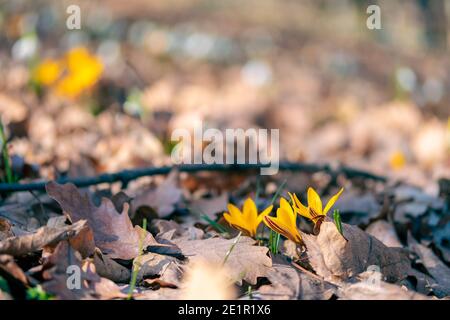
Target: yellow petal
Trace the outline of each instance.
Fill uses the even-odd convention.
[[[344,190],[342,187],[338,193],[337,193],[332,197],[331,197],[326,206],[323,213],[325,216],[327,213],[335,203],[338,199]]]
[[[293,204],[293,208],[295,211],[297,213],[307,218],[312,219],[312,218],[307,207],[303,205],[295,194],[288,193],[291,199]]]
[[[244,220],[251,225],[255,225],[257,221],[257,209],[256,205],[252,199],[251,198],[247,198],[244,203],[243,208],[242,214],[243,220]]]
[[[270,214],[273,208],[273,205],[271,205],[265,209],[258,215],[257,222],[258,225],[262,222],[263,218],[269,214]]]
[[[231,225],[235,224],[236,222],[236,220],[228,213],[224,213],[223,216],[226,221]]]
[[[296,227],[284,225],[284,223],[277,218],[269,217],[271,216],[266,216],[264,219],[264,223],[271,229],[276,232],[295,242],[300,244],[302,243],[302,239],[300,234]]]
[[[232,204],[228,204],[227,207],[229,212],[231,216],[240,217],[242,215],[241,211],[237,207]]]
[[[245,234],[251,236],[251,237],[255,236],[255,232],[253,231],[251,227],[249,227],[247,223],[245,221],[244,222],[240,216],[233,216],[228,213],[224,213],[224,218],[232,227],[241,231]]]
[[[307,193],[308,203],[308,207],[311,209],[309,210],[313,209],[317,215],[322,215],[322,202],[319,196],[316,191],[313,188],[309,187]]]
[[[284,198],[280,198],[280,206],[278,210],[277,211],[277,217],[281,220],[288,226],[296,225],[296,215],[288,201]]]

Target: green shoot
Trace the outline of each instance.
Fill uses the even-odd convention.
[[[2,155],[5,174],[5,181],[8,183],[14,183],[15,181],[10,161],[6,136],[2,122],[0,120],[0,133],[1,151]]]
[[[333,211],[333,216],[336,227],[339,233],[343,236],[344,236],[343,233],[341,218],[339,211],[337,209]]]
[[[134,290],[136,286],[137,278],[138,273],[141,266],[140,261],[140,259],[143,253],[144,249],[143,247],[147,228],[147,220],[145,217],[143,220],[143,224],[142,229],[143,229],[139,245],[139,255],[135,259],[133,262],[133,268],[129,289],[127,300],[131,300],[133,295]]]
[[[26,292],[26,299],[29,300],[52,300],[54,297],[50,294],[45,291],[39,284],[38,286],[31,288],[29,288]]]
[[[242,233],[243,232],[239,232],[238,236],[235,239],[235,240],[228,251],[227,252],[222,263],[222,265],[225,265],[231,253],[239,241],[241,237]]]
[[[4,278],[0,276],[0,291],[2,291],[8,293],[10,292],[8,283],[7,282]]]
[[[274,254],[278,254],[278,250],[280,238],[280,234],[272,230],[270,230],[269,241],[269,247],[270,251]]]
[[[187,207],[189,211],[197,216],[198,216],[205,221],[212,227],[217,231],[222,234],[224,234],[228,233],[226,229],[220,224],[209,217],[206,214],[198,212],[191,207]]]
[[[253,292],[252,287],[253,286],[249,285],[247,290],[247,294],[250,300],[253,300]]]
[[[278,254],[278,250],[280,239],[280,234],[279,234],[272,230],[270,230],[269,239],[269,247],[270,251],[274,254]],[[278,197],[279,197],[287,182],[286,178],[276,191],[271,201],[272,206],[273,205]]]

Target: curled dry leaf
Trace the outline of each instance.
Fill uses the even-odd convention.
[[[60,241],[72,238],[78,235],[86,226],[86,220],[81,220],[73,224],[65,226],[64,227],[54,228],[46,226],[39,229],[34,233],[16,237],[11,237],[0,242],[0,253],[16,256],[21,256],[33,252],[41,250],[45,246],[53,246],[60,242]]]
[[[190,241],[180,240],[174,240],[174,243],[180,248],[183,255],[193,262],[203,260],[209,263],[220,265],[224,262],[228,252],[232,249],[226,261],[225,265],[229,271],[229,275],[230,280],[240,283],[244,280],[251,284],[256,284],[258,277],[265,277],[272,266],[271,258],[267,255],[268,248],[260,246],[255,246],[256,240],[245,236],[242,236],[233,248],[232,247],[236,239],[211,238],[203,240],[194,240]]]
[[[139,261],[140,267],[137,276],[137,281],[139,282],[143,280],[148,278],[153,279],[158,278],[159,281],[164,282],[165,286],[170,287],[179,287],[181,280],[182,275],[182,271],[179,260],[175,258],[169,256],[152,253],[148,253],[142,256],[141,256]]]
[[[1,271],[5,272],[24,285],[28,285],[28,280],[25,274],[22,270],[16,263],[14,260],[13,256],[7,255],[0,255],[0,274],[1,276]]]
[[[379,267],[384,277],[389,281],[395,282],[407,276],[410,266],[410,262],[405,252],[399,248],[391,248],[387,247],[381,242],[372,236],[357,227],[342,223],[344,238],[338,231],[333,221],[327,220],[322,224],[320,232],[317,236],[309,235],[304,235],[304,241],[306,245],[308,258],[311,265],[317,274],[332,282],[340,282],[364,272],[371,265],[375,265]]]
[[[431,286],[436,295],[440,297],[450,295],[450,269],[434,254],[432,250],[423,245],[419,243],[408,233],[408,243],[411,250],[417,254],[420,259],[420,261],[425,267],[430,275],[435,279],[437,283]]]
[[[123,266],[118,263],[106,255],[103,255],[99,249],[96,249],[93,258],[93,262],[97,271],[98,275],[118,283],[128,283],[130,279],[131,275],[130,270]]]
[[[181,200],[182,196],[182,190],[177,186],[178,172],[176,171],[172,171],[164,182],[154,189],[148,190],[137,196],[131,201],[132,211],[134,212],[141,207],[147,206],[155,210],[159,217],[163,218],[168,216],[174,211],[175,205]]]
[[[72,184],[59,185],[53,182],[49,182],[46,187],[48,195],[59,203],[65,213],[68,214],[72,221],[78,221],[82,219],[86,219],[92,231],[96,246],[111,257],[126,260],[132,259],[139,255],[139,244],[142,236],[142,232],[145,232],[145,237],[143,243],[144,248],[151,245],[158,245],[152,235],[138,226],[133,227],[130,219],[128,215],[128,204],[125,203],[122,213],[117,212],[112,202],[108,198],[103,198],[100,207],[95,206],[86,194],[81,194],[77,188]]]
[[[285,257],[278,255],[273,258],[273,266],[266,276],[271,283],[270,285],[264,285],[260,287],[257,293],[262,299],[275,300],[297,299],[306,300],[327,300],[331,298],[336,288],[331,284],[325,281],[314,278],[311,276],[294,268]]]

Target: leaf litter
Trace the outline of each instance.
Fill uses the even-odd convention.
[[[21,183],[96,177],[126,169],[172,165],[169,154],[173,146],[168,138],[175,128],[191,128],[200,121],[219,128],[281,128],[280,143],[283,160],[306,163],[318,168],[326,161],[332,170],[283,171],[272,177],[255,177],[254,171],[188,172],[171,171],[168,176],[160,175],[81,188],[49,182],[46,192],[0,193],[0,283],[0,300],[32,297],[59,299],[127,299],[131,287],[133,299],[231,298],[244,299],[449,299],[450,233],[448,94],[431,103],[426,96],[430,88],[449,86],[441,74],[448,64],[448,56],[414,55],[414,50],[386,50],[377,45],[342,46],[332,27],[330,37],[304,37],[309,31],[300,26],[292,26],[292,35],[302,34],[303,41],[289,42],[295,53],[282,47],[292,36],[281,22],[268,27],[271,34],[237,29],[224,35],[219,22],[211,23],[217,34],[205,34],[215,47],[201,59],[194,59],[177,41],[193,42],[192,31],[179,33],[186,22],[195,27],[196,20],[164,25],[164,14],[173,13],[173,5],[160,3],[162,21],[155,21],[150,34],[176,41],[167,48],[132,44],[145,26],[132,22],[133,15],[143,15],[140,5],[128,5],[125,20],[122,6],[112,5],[111,31],[117,21],[130,36],[129,58],[103,70],[105,77],[101,76],[98,56],[84,47],[74,51],[54,48],[45,29],[37,36],[41,48],[35,64],[13,56],[16,50],[4,50],[0,83],[0,114],[7,133],[12,175],[0,159],[0,177],[18,178]],[[56,86],[68,75],[64,71],[55,83],[37,76],[48,61],[75,53],[84,57],[78,67],[86,63],[97,83],[77,99],[64,99],[55,95]],[[241,3],[239,16],[226,14],[234,7],[221,6],[221,12],[177,15],[209,19],[221,14],[235,17],[240,29],[256,18],[252,5]],[[284,17],[309,21],[317,7],[292,4],[279,12]],[[403,93],[400,82],[390,87],[398,66],[414,75],[416,91]],[[68,289],[68,266],[80,267],[81,288]],[[320,199],[330,199],[342,186],[345,190],[329,212],[317,205]],[[255,210],[242,208],[249,197],[260,212],[274,204],[266,219],[253,219]],[[291,208],[289,192],[298,195],[300,211]],[[255,64],[257,73],[266,74],[264,86],[253,81]],[[24,39],[12,29],[7,31],[11,44]],[[232,221],[223,217],[230,203],[236,207]],[[346,169],[346,165],[366,170],[362,176]],[[212,56],[221,45],[230,56]],[[372,174],[386,176],[386,182],[367,178]],[[317,197],[310,203],[308,188],[316,189]],[[13,16],[34,23],[28,17],[26,11]],[[342,219],[342,234],[337,228],[332,218]],[[263,62],[251,55],[263,48]],[[271,201],[286,178],[286,184],[275,201]],[[144,219],[148,220],[150,228],[142,229]],[[277,236],[277,230],[295,241]],[[194,11],[189,0],[183,8]],[[139,100],[129,93],[137,88]]]
[[[225,296],[244,299],[395,299],[411,299],[444,298],[449,295],[449,268],[432,249],[414,239],[410,232],[405,239],[397,230],[402,230],[403,219],[395,220],[395,202],[431,201],[417,190],[412,193],[401,191],[391,198],[393,209],[390,213],[393,223],[383,219],[381,214],[364,230],[354,225],[342,222],[342,235],[331,218],[325,217],[316,231],[300,230],[303,244],[282,239],[281,254],[273,254],[266,243],[267,229],[257,228],[256,239],[242,235],[233,238],[230,233],[220,233],[198,216],[194,224],[183,224],[183,215],[173,215],[177,208],[193,204],[177,196],[176,202],[166,197],[173,220],[153,218],[147,231],[131,222],[128,202],[124,201],[119,205],[104,197],[99,206],[95,206],[88,191],[82,191],[70,184],[60,185],[51,182],[47,186],[48,196],[59,203],[62,215],[56,215],[49,219],[46,226],[16,237],[12,232],[13,222],[2,219],[0,249],[1,256],[0,273],[7,274],[8,282],[24,290],[38,284],[52,297],[59,299],[126,299],[133,270],[133,261],[139,261],[136,279],[137,285],[133,293],[135,299],[183,298],[198,294],[192,286],[189,274],[197,265],[212,266],[223,273],[222,289]],[[67,288],[67,261],[81,269],[81,289],[72,290]],[[233,228],[218,213],[215,219],[226,231]],[[39,259],[28,272],[24,259]],[[420,216],[409,215],[407,219],[424,219],[429,211]],[[374,265],[378,285],[373,285],[374,273],[369,272]],[[143,253],[139,254],[139,241],[143,234]],[[431,210],[443,210],[439,205],[429,203]],[[209,212],[215,212],[216,199],[206,200],[214,202]],[[358,220],[362,226],[367,225],[367,217]],[[354,210],[365,210],[357,201]],[[218,211],[224,213],[222,199]],[[300,225],[307,224],[307,219],[302,219]],[[250,294],[245,290],[246,286],[252,289]],[[372,207],[366,207],[368,216]],[[425,244],[433,242],[424,238]],[[170,181],[171,187],[179,188]],[[339,207],[339,199],[334,206]],[[202,281],[209,282],[206,276]],[[353,216],[348,220],[358,219]]]

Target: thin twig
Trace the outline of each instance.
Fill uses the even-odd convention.
[[[97,176],[91,177],[63,178],[57,179],[56,182],[60,184],[71,183],[78,187],[86,187],[99,184],[121,182],[124,184],[142,177],[148,176],[168,174],[172,169],[176,169],[181,172],[186,172],[190,173],[202,171],[243,171],[256,170],[270,166],[262,164],[235,164],[231,165],[223,164],[188,164],[190,165],[151,167],[120,171],[115,173],[103,174]],[[279,171],[300,171],[309,173],[324,172],[330,174],[343,174],[349,178],[354,178],[358,177],[368,179],[384,182],[386,178],[382,176],[375,175],[361,170],[345,167],[334,169],[327,165],[301,163],[281,162],[279,165]],[[42,182],[22,183],[0,183],[0,193],[6,193],[26,191],[44,191],[48,181],[40,181]]]

